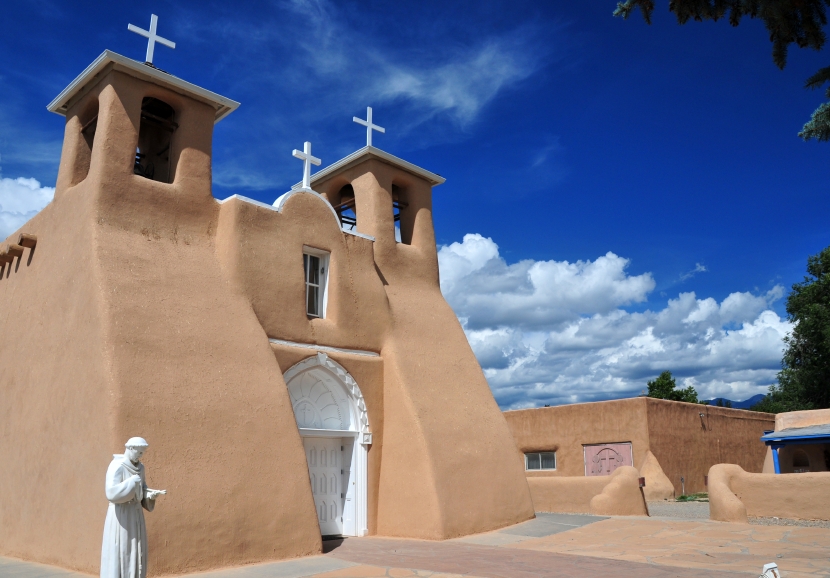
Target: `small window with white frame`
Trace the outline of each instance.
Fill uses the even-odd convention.
[[[533,453],[525,453],[525,462],[527,471],[531,471],[556,470],[556,456],[555,452],[535,452]]]
[[[325,313],[327,302],[327,283],[328,275],[329,253],[308,247],[303,247],[303,256],[306,311],[309,318],[325,318]]]

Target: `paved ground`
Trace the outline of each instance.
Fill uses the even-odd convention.
[[[649,515],[653,517],[667,517],[685,519],[709,519],[709,502],[683,502],[661,501],[659,502],[648,502]]]
[[[830,577],[830,529],[801,527],[763,526],[717,522],[706,520],[683,520],[631,517],[616,517],[561,534],[519,542],[504,548],[529,550],[572,555],[576,557],[595,557],[613,561],[623,560],[653,567],[710,570],[700,576],[740,573],[759,575],[763,565],[770,562],[777,563],[785,578]]]
[[[749,516],[748,520],[750,524],[761,525],[786,526],[796,526],[811,527],[830,528],[830,520],[797,520],[785,518],[771,517],[759,517]]]
[[[688,520],[695,519],[709,519],[709,502],[683,502],[661,501],[648,503],[650,517],[659,518],[684,519]],[[830,520],[800,520],[772,517],[756,517],[750,516],[748,522],[753,525],[778,526],[796,526],[830,528]]]
[[[87,574],[80,574],[49,566],[0,557],[0,577],[7,578],[89,578]]]
[[[761,526],[661,517],[605,517],[559,514],[538,514],[537,519],[499,531],[442,542],[367,537],[325,542],[325,555],[302,559],[191,575],[200,578],[367,578],[375,577],[484,578],[578,577],[583,578],[631,577],[644,578],[757,578],[764,563],[775,561],[786,578],[830,578],[830,529],[813,527]],[[90,578],[86,575],[0,557],[0,578]]]

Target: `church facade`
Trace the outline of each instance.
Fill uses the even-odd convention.
[[[431,199],[442,178],[370,145],[312,175],[309,187],[297,186],[270,205],[235,196],[218,202],[211,194],[211,145],[213,125],[236,109],[237,103],[151,67],[106,51],[48,107],[67,118],[55,199],[2,245],[0,361],[0,481],[0,553],[97,574],[107,505],[103,490],[107,463],[136,434],[148,439],[148,484],[169,490],[147,518],[150,575],[178,573],[317,554],[326,535],[411,537],[438,540],[495,529],[534,517],[522,458],[460,325],[440,291]]]

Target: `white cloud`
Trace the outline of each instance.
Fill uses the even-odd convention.
[[[55,189],[51,187],[42,187],[38,180],[31,178],[20,178],[14,179],[0,178],[0,239],[4,239],[16,230],[50,202],[54,195]]]
[[[517,38],[509,36],[505,38],[490,38],[480,45],[461,51],[450,59],[431,67],[417,67],[389,61],[383,62],[384,78],[379,79],[367,92],[377,94],[383,100],[408,99],[424,108],[437,112],[449,112],[462,124],[470,123],[475,119],[481,109],[503,89],[529,76],[535,69],[535,63],[525,55]]]
[[[680,278],[681,281],[685,281],[693,277],[698,273],[707,272],[707,268],[703,265],[699,263],[696,263],[695,268],[681,275]]]
[[[526,260],[510,265],[498,256],[498,247],[492,240],[477,234],[467,234],[461,243],[454,243],[441,249],[439,255],[442,289],[459,316],[467,319],[468,326],[473,329],[501,324],[520,327],[551,327],[577,319],[581,315],[599,312],[606,313],[620,306],[644,301],[656,284],[649,273],[630,277],[624,272],[630,261],[610,252],[594,261],[567,262]]]
[[[361,102],[407,101],[426,114],[414,121],[422,122],[437,112],[447,112],[462,125],[472,122],[484,106],[505,88],[528,77],[539,68],[542,56],[540,48],[531,49],[535,35],[532,27],[526,26],[505,34],[484,36],[476,43],[465,44],[457,38],[452,42],[441,42],[439,49],[426,42],[415,51],[392,46],[383,46],[371,35],[349,25],[333,4],[324,0],[292,0],[286,5],[302,17],[305,25],[302,35],[294,39],[304,51],[303,57],[291,59],[306,76],[306,84],[311,78],[324,79],[331,91],[331,82],[348,83],[354,100]]]
[[[587,262],[527,261],[507,265],[493,240],[474,234],[465,236],[462,242],[442,247],[439,252],[442,290],[458,315],[500,405],[506,408],[585,401],[635,395],[645,388],[646,382],[664,370],[671,370],[682,386],[693,385],[702,398],[722,396],[740,400],[765,391],[779,370],[783,346],[782,339],[792,328],[769,307],[784,294],[780,285],[763,295],[735,291],[720,302],[710,298],[699,298],[692,292],[681,293],[658,311],[628,312],[624,306],[645,301],[655,285],[651,274],[630,275],[625,271],[630,261],[610,253]]]
[[[246,153],[228,149],[231,161],[214,155],[214,182],[218,187],[255,190],[278,189],[277,195],[295,183],[296,166],[282,155],[307,139],[315,143],[325,164],[351,153],[362,142],[360,129],[350,121],[368,106],[375,106],[375,121],[388,130],[384,136],[376,135],[375,146],[394,147],[403,141],[408,151],[465,139],[488,106],[511,90],[516,90],[537,72],[565,57],[565,24],[528,17],[523,23],[508,29],[501,23],[472,25],[464,20],[401,24],[387,21],[388,15],[356,2],[348,5],[327,0],[282,0],[268,4],[257,20],[215,18],[193,10],[178,24],[177,37],[195,46],[218,38],[234,48],[217,55],[211,72],[233,85],[224,89],[246,104],[235,113],[234,121],[217,129],[224,134],[217,142],[246,142]],[[550,159],[557,150],[551,138],[544,141],[549,147],[533,159],[537,182],[560,179],[564,169]]]

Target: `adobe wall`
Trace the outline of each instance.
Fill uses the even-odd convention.
[[[634,467],[623,466],[616,469],[611,475],[586,477],[566,476],[529,477],[528,482],[536,511],[545,512],[588,513],[598,515],[635,515],[644,516],[648,514],[645,498],[639,486],[639,473]]]
[[[121,75],[115,80],[120,114],[101,114],[104,121],[119,124],[102,132],[111,140],[92,154],[107,153],[99,204],[99,256],[104,274],[101,289],[107,300],[109,341],[114,357],[113,369],[119,388],[116,433],[120,440],[140,430],[152,445],[146,461],[151,482],[169,492],[147,518],[151,572],[157,575],[319,553],[321,541],[307,476],[286,476],[286,472],[306,472],[305,457],[282,374],[252,305],[225,276],[216,255],[219,206],[210,193],[210,153],[213,113],[209,107],[172,95],[156,93],[179,110],[177,142],[182,149],[173,184],[159,183],[119,171],[132,165],[141,99],[148,85]]]
[[[631,442],[635,468],[640,468],[650,447],[645,398],[632,398],[619,400],[575,404],[533,409],[504,411],[504,415],[520,452],[556,451],[557,469],[553,471],[526,471],[527,477],[546,476],[585,476],[583,444]]]
[[[830,409],[821,409],[819,410],[810,410],[780,413],[775,415],[775,431],[780,431],[784,429],[805,427],[817,425],[830,424]]]
[[[490,530],[534,517],[520,456],[458,320],[440,293],[429,185],[371,160],[352,171],[363,231],[378,240],[343,233],[329,204],[317,195],[302,193],[289,197],[280,211],[236,198],[220,204],[210,196],[213,109],[119,72],[108,72],[97,87],[70,108],[55,201],[25,227],[41,239],[31,264],[0,281],[6,322],[0,340],[3,413],[1,457],[16,467],[0,469],[0,553],[97,573],[106,508],[103,480],[108,463],[130,436],[141,435],[151,443],[145,458],[149,486],[169,490],[147,517],[150,575],[181,573],[320,553],[321,541],[304,452],[282,373],[309,352],[269,344],[269,338],[378,352],[382,362],[331,354],[357,379],[366,400],[374,441],[369,453],[369,530],[376,534],[437,539]],[[132,174],[143,96],[154,96],[174,106],[178,127],[171,148],[172,184],[151,181]],[[329,310],[325,320],[305,316],[302,246],[331,251]],[[403,222],[409,244],[395,244],[390,190],[393,182],[407,190],[409,208]],[[95,99],[100,107],[94,147],[86,153],[80,131]]]
[[[674,487],[676,496],[681,494],[680,476],[685,477],[685,491],[689,493],[705,491],[704,476],[712,465],[725,462],[740,464],[749,471],[762,472],[766,449],[760,438],[764,431],[773,428],[774,416],[770,414],[640,397],[626,399],[503,412],[520,452],[557,451],[557,469],[553,471],[527,471],[528,478],[554,476],[584,476],[583,445],[600,443],[631,442],[635,468],[642,468],[650,451]]]
[[[38,236],[35,251],[26,250],[22,258],[3,268],[0,283],[0,452],[0,554],[97,573],[106,505],[104,494],[104,473],[117,447],[114,433],[117,392],[111,375],[111,354],[105,343],[103,300],[98,287],[101,275],[94,255],[95,205],[82,189],[76,199],[56,199],[6,241],[16,244],[19,231]]]
[[[745,472],[740,466],[729,464],[719,464],[712,467],[709,473],[710,481],[710,518],[714,520],[746,523],[749,516],[815,520],[830,520],[830,473],[824,472],[774,475]]]
[[[141,435],[152,444],[145,458],[150,486],[169,490],[147,517],[150,575],[175,573],[320,553],[321,543],[301,443],[280,367],[249,301],[225,278],[216,255],[217,204],[210,194],[210,149],[213,111],[208,107],[113,72],[89,98],[100,97],[100,113],[88,177],[73,187],[67,173],[77,167],[63,159],[54,203],[25,227],[40,238],[32,266],[45,267],[38,282],[26,281],[23,308],[4,307],[3,356],[17,354],[2,364],[18,373],[2,375],[4,397],[12,393],[13,418],[4,422],[3,448],[15,448],[14,467],[0,469],[2,528],[11,538],[0,540],[1,552],[97,574],[107,505],[103,484],[108,463],[130,436]],[[154,93],[179,110],[178,155],[175,181],[168,185],[132,175],[141,97]],[[77,110],[85,106],[82,102],[67,117],[67,148],[77,145]],[[31,424],[37,424],[44,433],[31,435]]]
[[[374,267],[384,293],[383,303],[388,307],[388,322],[381,351],[384,362],[384,409],[383,454],[378,495],[377,531],[379,535],[441,539],[490,530],[533,518],[533,506],[524,476],[522,459],[511,440],[507,426],[457,318],[439,291],[437,255],[431,213],[431,191],[429,184],[373,159],[315,186],[331,199],[345,182],[354,186],[358,232],[374,237]],[[391,191],[393,183],[405,191],[408,207],[401,223],[411,244],[395,242]]]
[[[527,482],[530,489],[536,512],[565,513],[578,513],[587,514],[591,513],[590,503],[593,498],[601,493],[610,480],[611,476],[594,476],[590,477],[578,476],[540,476],[532,477],[528,476]]]
[[[301,192],[288,197],[281,212],[233,197],[221,203],[216,244],[218,257],[224,273],[238,292],[245,296],[267,337],[303,343],[320,343],[328,346],[380,352],[391,321],[386,303],[384,287],[375,270],[373,240],[342,233],[339,222],[331,207],[317,195]],[[328,305],[325,318],[309,319],[306,314],[303,263],[303,245],[330,253],[328,280]]]
[[[287,198],[281,212],[234,198],[221,203],[216,247],[224,271],[237,291],[246,296],[268,337],[295,342],[380,352],[383,363],[365,379],[353,374],[365,397],[374,438],[369,453],[369,531],[373,534],[439,539],[490,530],[530,518],[534,515],[520,457],[510,442],[505,423],[457,319],[441,295],[437,277],[437,256],[429,220],[420,219],[420,230],[413,234],[414,242],[425,242],[427,249],[395,244],[387,247],[387,263],[377,255],[384,242],[342,233],[330,207],[315,194],[299,192]],[[304,245],[330,252],[329,293],[326,319],[309,319],[305,314],[302,251]],[[273,343],[283,373],[303,357]],[[487,476],[489,482],[471,490],[455,469],[463,464],[470,476]],[[332,353],[332,357],[349,370],[367,362]],[[458,407],[472,408],[463,416],[453,414],[452,396],[458,397]],[[394,241],[391,201],[388,237]],[[398,364],[403,363],[410,375],[401,377]],[[389,170],[383,166],[371,166],[373,173]],[[433,343],[435,334],[442,334],[441,344]],[[490,509],[479,509],[479,503],[491,503]],[[445,444],[455,445],[450,456]],[[315,354],[310,347],[303,356]]]
[[[774,415],[764,413],[647,398],[643,398],[647,404],[648,424],[650,447],[666,475],[673,484],[677,495],[681,494],[680,476],[685,477],[685,490],[687,494],[706,491],[705,476],[713,465],[724,463],[736,464],[751,472],[762,472],[767,447],[759,440],[765,430],[773,429]]]

